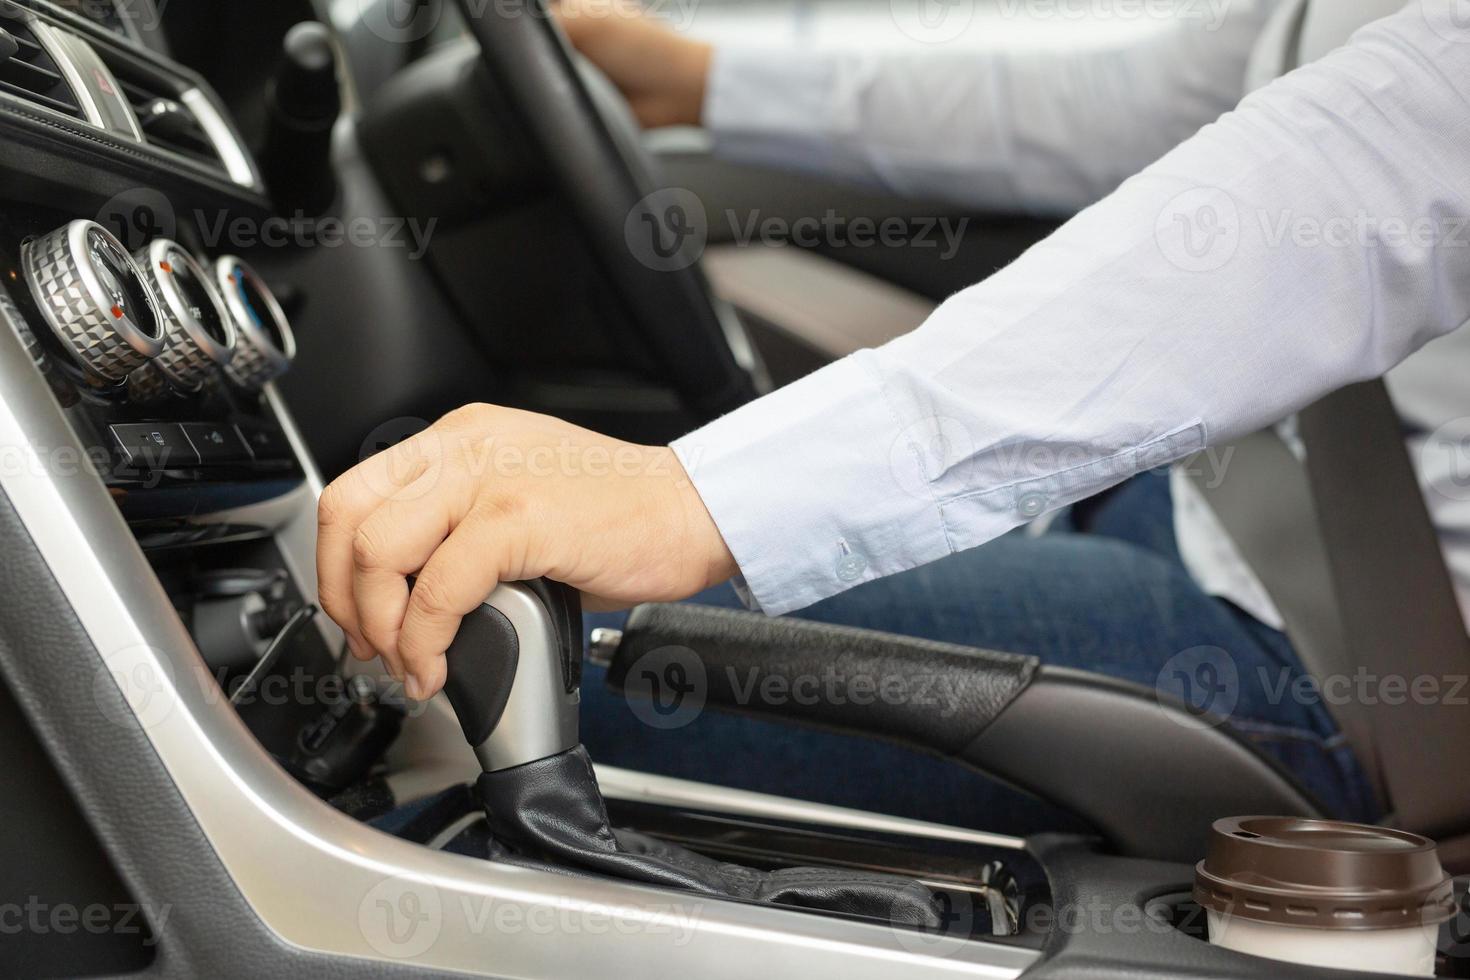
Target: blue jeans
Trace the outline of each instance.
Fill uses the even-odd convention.
[[[1147,474],[1069,511],[1042,536],[1014,533],[973,551],[854,589],[795,614],[803,618],[1035,656],[1047,664],[1085,669],[1172,693],[1201,710],[1227,715],[1234,729],[1287,768],[1337,817],[1368,820],[1378,816],[1368,781],[1321,700],[1292,696],[1302,669],[1289,640],[1228,602],[1202,592],[1182,565],[1174,538],[1167,477]],[[583,736],[592,757],[603,763],[840,805],[1010,833],[1081,829],[1076,818],[954,764],[897,746],[708,711],[677,731],[658,731],[641,724],[621,696],[605,690],[601,671],[589,668],[583,696]],[[694,602],[736,607],[739,601],[727,585],[694,598]],[[589,626],[618,626],[621,616],[588,616]]]

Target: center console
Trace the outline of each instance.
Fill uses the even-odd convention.
[[[1014,976],[1037,959],[1045,931],[1028,926],[1031,908],[1048,900],[1047,876],[1020,840],[608,769],[599,772],[599,803],[622,832],[704,868],[741,866],[741,881],[791,880],[782,870],[803,867],[841,881],[875,875],[920,882],[943,902],[935,921],[909,921],[885,908],[796,907],[508,860],[471,788],[483,768],[445,699],[414,705],[391,679],[342,656],[340,632],[315,609],[315,503],[323,484],[275,385],[296,351],[284,305],[251,261],[214,246],[187,220],[157,223],[106,220],[119,187],[108,164],[57,187],[55,161],[76,154],[70,133],[11,166],[41,190],[0,199],[0,475],[12,574],[27,587],[11,613],[49,626],[44,655],[0,644],[0,671],[55,747],[60,764],[120,865],[142,868],[127,884],[149,898],[208,883],[208,897],[155,924],[160,944],[194,965],[246,943],[255,967],[300,971],[352,959],[356,973],[395,976],[403,968],[533,977],[581,976],[589,964],[624,956],[647,976],[747,976],[753,962],[818,977]],[[228,166],[206,180],[193,163],[145,179],[180,217],[201,202],[210,214],[251,213],[253,188],[229,183]],[[105,53],[102,66],[162,65],[61,18],[56,23]],[[36,11],[27,36],[46,37],[50,15]],[[276,254],[259,263],[277,276],[288,265]],[[137,142],[143,130],[122,125],[117,140]],[[577,662],[581,635],[564,639]]]
[[[77,695],[50,702],[111,717],[110,752],[136,747],[161,764],[171,788],[139,809],[99,804],[107,819],[129,824],[127,847],[147,847],[158,832],[141,832],[126,816],[179,802],[212,858],[192,867],[196,878],[218,861],[218,888],[238,893],[266,933],[319,963],[346,956],[387,976],[400,964],[490,975],[568,976],[605,957],[629,957],[651,975],[745,975],[753,959],[816,976],[1013,976],[1037,959],[1044,932],[1027,926],[1029,909],[1049,896],[1045,873],[1017,840],[611,770],[601,774],[609,812],[622,831],[767,875],[794,866],[825,868],[828,874],[904,876],[944,896],[941,926],[889,921],[888,915],[774,906],[505,860],[469,787],[482,767],[447,703],[411,704],[387,679],[340,657],[340,636],[314,609],[314,514],[320,482],[271,380],[290,364],[291,330],[267,284],[242,260],[159,239],[129,250],[100,224],[32,206],[9,203],[0,222],[0,447],[35,464],[5,466],[0,482],[35,555],[99,659]],[[51,652],[5,662],[7,678],[19,688],[42,682]],[[177,859],[182,835],[148,861],[164,868]],[[108,782],[93,744],[84,780]],[[410,929],[409,911],[427,913],[433,930]],[[121,792],[135,801],[148,784],[135,777]]]

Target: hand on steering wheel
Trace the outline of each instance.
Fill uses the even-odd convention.
[[[682,37],[671,28],[645,13],[634,0],[559,0],[551,7],[571,43],[621,90],[641,125],[647,128],[674,125],[698,125],[701,120],[706,81],[713,50],[709,44]]]
[[[698,223],[669,225],[680,202],[669,203],[669,190],[658,177],[659,168],[628,125],[607,112],[577,70],[574,51],[552,17],[546,0],[521,0],[487,9],[471,0],[459,0],[468,28],[478,43],[485,74],[522,126],[528,148],[542,157],[541,170],[558,186],[569,215],[581,228],[606,279],[621,302],[608,310],[625,315],[662,380],[671,384],[694,423],[709,421],[744,404],[766,387],[766,378],[754,349],[734,313],[713,292],[698,263],[707,239]],[[575,20],[587,44],[604,34],[608,55],[623,46],[614,39],[627,34],[633,57],[651,65],[661,60],[672,75],[702,77],[697,44],[682,39],[630,9],[589,6],[624,0],[567,0],[588,5],[585,16],[572,17],[569,6],[560,15],[569,25]],[[650,94],[644,99],[645,119],[698,112],[699,95],[673,98]],[[624,61],[625,84],[632,85],[632,72]],[[650,243],[650,226],[659,238]]]

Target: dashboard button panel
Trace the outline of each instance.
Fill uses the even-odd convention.
[[[146,470],[173,469],[198,466],[201,458],[180,424],[171,423],[128,423],[110,425],[110,430],[130,467]]]
[[[278,428],[266,426],[251,422],[240,422],[235,426],[257,461],[286,460],[294,458],[294,452],[284,433]]]
[[[253,456],[235,427],[226,423],[200,422],[182,423],[183,430],[203,465],[240,462],[249,462]]]

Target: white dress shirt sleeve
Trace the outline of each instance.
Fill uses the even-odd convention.
[[[943,199],[978,208],[1070,215],[1096,200],[1236,104],[1244,94],[1247,63],[1275,0],[1241,0],[1225,4],[1191,4],[1179,17],[1147,19],[1117,39],[1046,47],[1012,45],[975,50],[940,49],[869,53],[717,47],[709,76],[703,118],[718,155],[733,160],[808,171],[885,188],[912,197]]]
[[[773,614],[799,608],[854,585],[975,547],[1025,522],[1211,443],[1226,441],[1279,420],[1340,385],[1382,374],[1418,347],[1470,319],[1470,29],[1438,16],[1432,0],[1360,31],[1353,44],[1257,93],[990,279],[953,296],[919,330],[879,349],[856,354],[678,440],[675,447],[738,562],[754,604]]]

